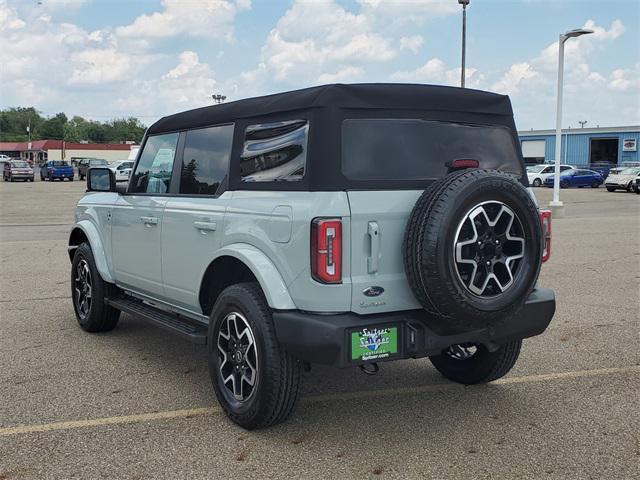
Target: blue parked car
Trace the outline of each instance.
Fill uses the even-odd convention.
[[[574,170],[571,170],[561,173],[560,178],[560,188],[578,187],[579,188],[589,186],[593,188],[597,188],[604,183],[604,177],[596,171],[584,169],[578,169]],[[553,187],[554,183],[554,177],[552,176],[545,179],[544,184],[547,187]]]
[[[67,179],[70,181],[74,181],[74,168],[69,164],[61,160],[49,160],[42,165],[40,171],[40,178],[43,182],[47,179],[51,181],[57,179],[62,180]]]

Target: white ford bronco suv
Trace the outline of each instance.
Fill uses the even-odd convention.
[[[465,384],[489,382],[505,375],[515,364],[523,339],[544,332],[555,312],[554,292],[536,286],[540,268],[550,249],[550,212],[540,211],[530,192],[508,97],[480,91],[428,85],[360,84],[322,86],[201,108],[159,119],[146,133],[128,184],[118,188],[110,168],[91,168],[87,175],[87,193],[78,203],[69,242],[72,300],[79,325],[89,333],[113,330],[123,311],[206,346],[211,378],[217,398],[230,419],[247,429],[263,428],[284,420],[292,413],[300,394],[303,369],[314,362],[342,367],[360,366],[366,373],[376,373],[380,362],[428,356],[437,370],[448,379]]]

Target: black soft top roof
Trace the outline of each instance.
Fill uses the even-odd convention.
[[[466,113],[512,117],[512,108],[508,96],[477,90],[442,86],[415,84],[332,84],[247,99],[195,109],[161,118],[148,129],[148,134],[155,134],[231,122],[236,120],[267,116],[273,114],[319,108],[421,110]]]

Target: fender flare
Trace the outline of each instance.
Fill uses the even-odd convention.
[[[115,283],[111,274],[100,236],[99,232],[93,223],[87,220],[82,220],[74,225],[70,234],[70,238],[72,234],[76,229],[80,229],[88,239],[98,271],[103,280],[108,283]],[[68,248],[70,252],[78,247],[71,244],[69,239]]]
[[[249,244],[241,243],[234,243],[226,246],[217,251],[215,256],[212,261],[223,256],[231,256],[243,262],[251,271],[258,281],[265,295],[268,304],[271,308],[279,310],[286,310],[297,309],[290,295],[287,287],[278,270],[271,260],[261,251],[257,248]]]

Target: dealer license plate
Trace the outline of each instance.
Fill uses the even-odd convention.
[[[389,357],[398,353],[398,327],[388,327],[386,328],[365,328],[351,333],[351,360],[356,361],[377,360]]]

